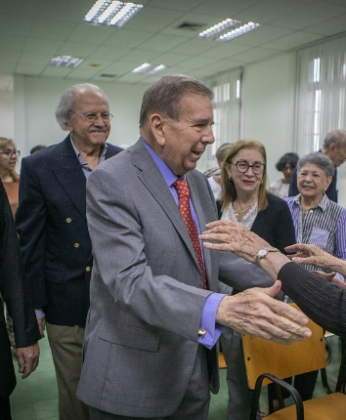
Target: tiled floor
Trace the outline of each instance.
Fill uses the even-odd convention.
[[[18,384],[11,398],[12,414],[13,420],[58,420],[58,411],[57,388],[52,358],[47,338],[40,341],[41,356],[38,369],[26,379],[22,380],[18,374]],[[225,420],[227,408],[227,386],[225,381],[226,369],[220,369],[221,385],[219,394],[212,396],[208,420]],[[338,337],[331,337],[327,339],[330,344],[332,356],[332,363],[328,366],[327,371],[328,379],[332,389],[334,389],[340,362],[340,343]],[[323,395],[324,391],[319,377],[315,391],[315,395]],[[265,402],[265,394],[262,401]]]

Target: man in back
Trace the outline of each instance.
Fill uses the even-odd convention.
[[[329,199],[335,202],[338,202],[337,177],[337,169],[346,159],[346,131],[342,130],[333,130],[327,134],[324,140],[322,150],[318,151],[323,153],[330,158],[333,163],[335,170],[333,178],[331,183],[326,191],[326,193]],[[290,182],[289,191],[289,196],[294,196],[300,193],[299,192],[297,186],[297,169],[296,167],[292,174]]]
[[[95,260],[91,284],[91,302],[85,336],[83,369],[77,394],[90,408],[91,420],[135,419],[206,420],[211,390],[216,393],[218,389],[217,353],[214,345],[221,332],[221,324],[229,325],[240,331],[288,342],[307,333],[300,323],[306,321],[290,307],[269,297],[279,290],[278,283],[264,291],[252,290],[233,296],[227,296],[216,293],[219,278],[240,289],[258,284],[273,284],[260,269],[231,254],[203,251],[198,236],[208,222],[217,219],[216,205],[207,179],[204,175],[194,170],[207,145],[215,141],[211,128],[213,123],[212,92],[198,81],[182,75],[164,76],[146,91],[143,100],[140,121],[140,140],[120,156],[111,159],[95,170],[88,180],[87,191],[87,205],[88,225],[93,245]],[[285,313],[292,321],[279,315]]]
[[[91,245],[86,218],[86,179],[95,167],[104,160],[120,152],[120,148],[106,143],[110,130],[110,121],[112,117],[106,96],[97,86],[89,84],[80,84],[68,88],[62,95],[56,113],[57,120],[63,130],[68,130],[69,134],[62,142],[44,149],[22,160],[21,179],[19,193],[19,205],[16,215],[16,220],[27,278],[31,288],[41,333],[46,325],[57,377],[59,394],[59,420],[88,420],[88,411],[85,405],[75,397],[80,374],[81,357],[85,323],[89,304],[89,283],[93,263]]]

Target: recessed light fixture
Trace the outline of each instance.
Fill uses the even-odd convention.
[[[92,7],[85,17],[84,22],[93,24],[94,25],[103,25],[121,27],[143,7],[143,5],[112,0],[98,0]]]
[[[247,23],[229,18],[223,21],[222,21],[203,31],[199,33],[199,37],[203,39],[210,39],[216,41],[228,41],[260,27],[261,26],[259,23],[249,22]]]
[[[138,74],[138,73],[142,74],[146,74],[151,75],[156,74],[162,71],[166,68],[166,66],[162,64],[158,65],[147,63],[143,63],[143,64],[132,70],[132,73]]]
[[[50,66],[60,67],[75,68],[79,66],[84,60],[84,59],[76,57],[68,56],[69,55],[64,55],[62,56],[56,56],[51,59],[49,63]]]

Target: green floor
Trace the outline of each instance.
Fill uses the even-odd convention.
[[[39,367],[31,376],[23,381],[18,374],[18,384],[11,398],[12,414],[13,420],[58,420],[58,410],[57,387],[51,353],[47,339],[40,340],[40,345],[41,353]],[[226,373],[226,369],[220,369],[221,388],[218,395],[213,395],[211,399],[210,410],[208,420],[225,420],[227,408],[227,388],[225,380]],[[332,357],[332,362],[327,368],[328,379],[332,388],[334,389],[340,362],[340,343],[338,338],[334,336],[327,339],[330,344]],[[322,395],[324,392],[319,378],[315,391],[315,395]],[[265,403],[265,394],[263,400]]]

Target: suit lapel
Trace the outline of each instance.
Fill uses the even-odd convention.
[[[61,150],[57,158],[56,165],[52,167],[53,172],[54,172],[59,183],[65,191],[67,195],[84,218],[86,218],[86,178],[74,151],[71,144],[70,137],[68,136],[61,145]]]
[[[198,264],[190,238],[178,208],[171,193],[168,188],[159,170],[142,143],[140,139],[135,145],[130,148],[134,164],[140,171],[138,177],[159,204],[176,229],[188,250],[198,268]],[[195,208],[198,219],[203,215],[203,211],[201,211],[201,203],[198,202],[198,198],[196,198],[196,203],[198,210]],[[203,216],[201,222],[199,219],[199,226],[205,226],[205,219]],[[193,200],[194,208],[195,206],[195,200]]]
[[[187,182],[189,187],[191,198],[198,222],[198,227],[200,232],[205,231],[207,223],[212,221],[212,219],[208,219],[206,211],[205,212],[206,205],[210,200],[209,194],[206,194],[207,188],[202,188],[196,184],[196,178],[192,176],[192,173],[187,173]],[[212,288],[210,282],[212,278],[212,267],[211,256],[210,251],[203,247],[203,244],[201,244],[201,248],[203,255],[204,264],[205,272],[208,284],[210,289]]]

